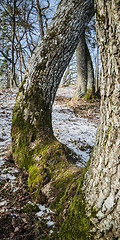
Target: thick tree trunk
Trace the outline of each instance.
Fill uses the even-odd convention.
[[[120,17],[119,13],[120,7],[120,1],[114,1],[114,0],[105,2],[104,0],[96,1],[97,10],[97,26],[99,37],[100,42],[101,56],[101,67],[102,71],[101,82],[101,97],[100,120],[98,129],[96,142],[93,154],[90,165],[87,172],[85,176],[85,180],[83,184],[83,190],[84,190],[87,203],[87,210],[88,213],[93,205],[97,213],[95,218],[93,220],[95,227],[94,232],[96,230],[95,239],[119,239],[120,235],[120,187],[119,183],[120,171],[120,104],[119,100],[120,98],[120,37]]]
[[[51,116],[52,106],[55,96],[58,87],[62,76],[74,52],[82,34],[86,26],[90,20],[94,13],[93,2],[92,0],[80,1],[69,1],[69,5],[65,0],[62,0],[60,4],[54,17],[42,41],[33,54],[28,65],[24,78],[23,82],[20,88],[17,98],[16,105],[14,109],[12,128],[13,148],[13,154],[17,160],[17,158],[22,161],[22,157],[20,157],[20,148],[22,152],[23,145],[27,142],[26,144],[38,138],[42,138],[46,136],[53,136],[52,131],[51,120]],[[25,138],[24,133],[24,127],[26,132],[26,137],[30,139],[26,140],[21,144],[23,138]]]
[[[57,143],[52,150],[53,144],[49,149],[50,141],[46,148],[45,142],[50,138],[54,140],[52,131],[51,118],[52,105],[61,77],[73,54],[88,22],[93,14],[93,1],[73,0],[68,1],[63,0],[60,4],[47,32],[43,40],[34,53],[31,58],[22,84],[19,90],[13,114],[12,131],[12,138],[13,156],[19,164],[29,169],[29,186],[36,187],[36,191],[41,190],[46,194],[50,201],[53,201],[54,195],[57,191],[50,189],[49,179],[52,178],[52,182],[58,191],[63,190],[58,196],[56,205],[59,213],[67,201],[66,208],[64,212],[65,219],[57,235],[57,239],[68,240],[77,239],[119,239],[120,233],[119,219],[120,207],[120,188],[118,185],[119,181],[120,137],[119,113],[120,81],[119,76],[120,64],[119,59],[120,55],[119,50],[119,0],[112,1],[96,0],[97,10],[97,25],[100,42],[102,70],[101,87],[101,113],[95,148],[92,157],[80,178],[74,167],[67,169],[67,164],[61,154],[61,149],[58,152]],[[63,165],[59,164],[66,164],[67,174],[63,170]],[[60,179],[58,165],[63,173]],[[72,179],[67,178],[71,173]],[[53,168],[57,170],[51,174]],[[43,185],[48,183],[46,189]],[[55,159],[55,152],[57,148],[56,157]],[[74,179],[77,179],[76,183]]]

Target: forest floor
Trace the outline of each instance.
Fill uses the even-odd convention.
[[[12,110],[14,106],[16,96],[18,89],[0,89],[0,240],[12,240],[10,239],[19,240],[34,239],[36,233],[36,240],[39,235],[43,236],[43,239],[49,239],[54,225],[54,214],[46,205],[34,204],[33,200],[28,188],[27,182],[28,174],[26,170],[17,168],[11,158],[9,149],[11,144],[11,135],[10,133],[12,117]],[[76,152],[78,159],[75,165],[82,166],[88,161],[90,154],[95,142],[96,132],[99,116],[99,100],[92,99],[88,101],[83,98],[76,102],[72,100],[75,90],[73,86],[68,87],[60,87],[58,90],[53,108],[53,114],[52,116],[54,133],[57,139]],[[24,207],[28,205],[28,209]]]

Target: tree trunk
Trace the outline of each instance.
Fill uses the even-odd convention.
[[[76,99],[78,99],[86,94],[87,90],[89,94],[94,94],[94,73],[93,66],[91,58],[87,44],[85,38],[85,31],[81,37],[81,38],[76,50],[77,66],[77,76],[76,89],[74,97]]]
[[[84,33],[82,35],[79,43],[76,50],[77,66],[77,76],[76,89],[75,93],[74,98],[77,99],[80,97],[81,97],[86,94],[87,88],[87,62],[86,49],[85,32],[84,30]]]
[[[96,37],[97,45],[97,49],[96,62],[96,88],[95,86],[96,93],[99,89],[99,51],[98,38],[97,31],[96,33]]]
[[[43,25],[42,12],[41,7],[39,3],[39,0],[35,0],[36,7],[39,24],[39,28],[41,37],[42,39],[44,35],[44,29]]]
[[[16,84],[15,73],[15,69],[14,54],[14,47],[15,33],[15,14],[16,4],[16,0],[14,0],[13,8],[13,12],[11,18],[11,72],[10,83],[10,87],[13,87],[14,85],[15,82]]]
[[[93,94],[95,93],[94,78],[94,72],[93,65],[91,57],[87,44],[86,45],[86,49],[87,63],[87,92]]]
[[[49,145],[44,145],[50,137],[54,142],[54,137],[52,132],[51,117],[52,106],[57,89],[61,78],[78,44],[87,24],[94,13],[93,1],[73,0],[68,1],[63,0],[60,4],[47,32],[40,44],[31,58],[23,81],[18,94],[13,114],[12,129],[12,138],[13,156],[17,163],[29,169],[29,186],[36,187],[36,191],[41,190],[42,183],[42,190],[46,195],[49,185],[45,189],[43,184],[48,183],[51,176],[53,183],[57,175],[58,185],[54,184],[57,189],[65,190],[59,195],[60,201],[56,200],[59,212],[61,203],[63,212],[64,201],[67,201],[66,208],[67,213],[57,235],[57,239],[68,240],[77,239],[119,239],[120,233],[119,219],[120,207],[120,189],[118,185],[119,179],[120,140],[119,109],[119,99],[120,95],[119,88],[119,71],[120,67],[119,56],[119,25],[120,21],[119,16],[119,0],[111,1],[96,0],[97,12],[97,25],[100,42],[102,71],[101,86],[101,98],[100,121],[97,134],[97,138],[93,154],[81,177],[78,180],[79,174],[72,176],[71,182],[67,175],[62,174],[61,186],[60,180],[57,162],[63,172],[63,166],[60,162],[64,163],[66,159],[62,158],[60,148],[56,153],[56,159],[54,151],[57,146],[50,150]],[[50,189],[49,194],[53,194],[49,200],[51,202],[57,191]],[[73,165],[67,173],[71,174],[75,173]],[[50,175],[53,168],[58,170]],[[74,183],[75,176],[77,181]],[[70,202],[68,200],[70,194]]]
[[[97,11],[97,27],[99,38],[100,43],[101,65],[102,72],[101,77],[101,84],[100,88],[101,92],[101,98],[100,119],[94,151],[90,163],[88,170],[85,176],[85,180],[83,184],[83,189],[85,193],[85,197],[87,202],[87,211],[90,213],[92,205],[96,209],[97,215],[92,219],[95,226],[95,239],[119,239],[120,235],[120,197],[120,187],[119,183],[120,171],[120,113],[119,109],[120,103],[119,104],[120,92],[120,51],[119,53],[120,45],[119,37],[120,25],[120,17],[119,13],[120,5],[120,1],[108,1],[100,0],[96,1]]]
[[[63,0],[59,6],[55,15],[43,39],[40,44],[36,49],[34,53],[31,58],[25,74],[23,82],[20,88],[16,103],[14,110],[12,128],[12,134],[14,149],[15,153],[14,155],[17,161],[17,154],[20,161],[20,147],[22,152],[23,144],[29,145],[27,141],[32,141],[38,138],[43,138],[47,136],[53,136],[52,130],[51,117],[52,106],[55,96],[58,87],[62,76],[74,52],[82,34],[86,26],[90,20],[93,15],[93,0],[79,1],[75,1],[71,0],[69,4],[64,0]],[[27,139],[29,135],[29,139],[23,141],[22,145],[21,142],[25,137],[24,131],[25,129]],[[22,156],[21,159],[22,162]]]
[[[112,240],[114,239],[119,240],[120,234],[120,160],[120,85],[120,40],[120,17],[119,13],[120,7],[120,0],[113,1],[96,0],[97,28],[99,39],[101,62],[101,78],[100,85],[101,97],[100,118],[97,132],[96,141],[93,153],[83,173],[78,182],[78,186],[75,194],[71,202],[67,213],[67,217],[59,231],[60,235],[60,239],[87,239]]]

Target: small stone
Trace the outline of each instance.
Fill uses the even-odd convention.
[[[14,232],[18,232],[19,230],[19,228],[17,226],[14,231]]]
[[[14,233],[12,231],[10,234],[10,235],[11,240],[14,236]]]
[[[27,223],[27,220],[24,218],[22,219],[24,223]]]

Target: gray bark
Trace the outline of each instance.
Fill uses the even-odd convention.
[[[76,99],[82,96],[86,93],[87,87],[87,65],[86,50],[85,33],[85,31],[82,35],[79,43],[76,50],[77,66],[77,78],[76,89],[75,96],[74,96]]]
[[[96,142],[93,154],[89,168],[85,176],[84,186],[83,188],[85,193],[87,204],[87,211],[89,211],[93,205],[97,212],[95,219],[93,217],[92,220],[95,225],[94,232],[95,230],[95,239],[119,239],[120,235],[120,190],[119,180],[120,174],[120,104],[119,100],[120,96],[120,51],[119,53],[120,45],[120,18],[119,11],[120,1],[110,1],[98,0],[100,1],[96,1],[97,11],[97,27],[99,38],[101,60],[101,68],[102,72],[101,77],[101,86],[100,84],[101,96],[100,119],[97,135]]]
[[[89,91],[94,94],[95,90],[94,81],[94,72],[93,65],[91,57],[89,50],[87,46],[87,43],[86,45],[86,49],[87,63],[87,91]]]
[[[82,35],[79,43],[76,50],[77,66],[77,76],[76,89],[75,93],[74,98],[77,99],[85,95],[87,91],[91,91],[89,92],[94,93],[94,72],[91,58],[87,44],[85,38],[85,31]]]
[[[101,87],[101,100],[100,119],[95,148],[82,182],[82,190],[85,196],[86,208],[86,214],[90,216],[94,226],[93,231],[95,232],[94,239],[119,239],[120,233],[119,219],[120,207],[120,189],[119,185],[120,153],[120,114],[119,109],[120,85],[119,70],[120,72],[119,31],[120,24],[119,9],[119,1],[106,2],[103,0],[96,0],[97,11],[98,15],[97,25],[100,42],[102,70]],[[16,157],[18,163],[23,153],[23,142],[26,153],[25,158],[29,153],[28,149],[35,150],[36,140],[36,133],[40,140],[44,132],[47,138],[52,134],[51,119],[51,113],[53,101],[61,78],[80,40],[80,38],[87,24],[94,13],[93,1],[72,0],[68,1],[63,0],[60,4],[47,32],[43,39],[30,60],[24,79],[19,91],[13,115],[12,132],[13,157]],[[30,135],[34,129],[34,137]],[[94,208],[94,216],[91,214]],[[27,134],[25,140],[25,133]]]
[[[14,109],[12,127],[13,150],[14,154],[13,155],[16,160],[19,159],[19,152],[22,151],[23,146],[17,143],[23,141],[24,136],[23,131],[24,126],[27,132],[26,137],[29,136],[29,142],[39,138],[44,138],[48,136],[50,137],[53,136],[51,118],[52,106],[56,93],[58,87],[64,72],[70,61],[74,53],[81,36],[83,32],[94,13],[94,5],[92,0],[86,0],[76,1],[70,0],[69,3],[65,0],[63,0],[59,5],[56,13],[53,18],[51,23],[44,36],[39,46],[37,47],[30,60],[21,86],[17,97],[16,104]]]
[[[97,45],[97,49],[96,62],[96,88],[95,86],[96,93],[98,91],[99,87],[99,58],[98,60],[99,56],[99,51],[98,40],[97,31],[96,33],[96,37]]]

